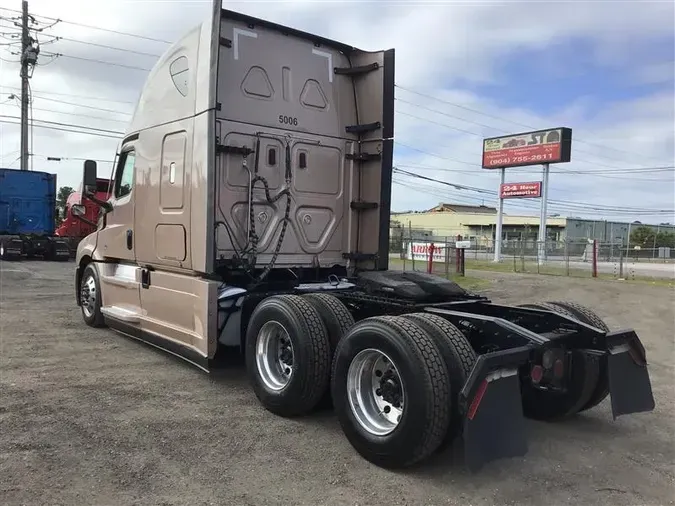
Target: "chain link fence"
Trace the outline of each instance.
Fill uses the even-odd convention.
[[[467,246],[464,250],[464,265],[466,269],[554,275],[587,278],[596,277],[618,279],[633,279],[640,277],[675,279],[675,248],[636,248],[620,243],[601,242],[583,239],[561,241],[549,240],[542,245],[538,240],[506,239],[501,244],[501,261],[494,262],[494,241],[487,238],[464,237],[459,234],[451,236],[436,236],[395,231],[390,237],[390,250],[391,268],[437,273],[449,277],[462,272],[462,266],[457,262],[461,258],[456,246],[457,241],[463,241]],[[433,247],[433,255],[429,255]]]

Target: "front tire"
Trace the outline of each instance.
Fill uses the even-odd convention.
[[[80,283],[80,305],[83,319],[87,325],[97,328],[105,326],[104,318],[101,312],[101,307],[102,303],[99,277],[97,269],[94,263],[89,263],[85,268],[82,275]]]
[[[450,417],[451,394],[447,368],[440,352],[431,337],[415,323],[402,317],[380,316],[365,319],[354,325],[350,331],[340,342],[334,356],[331,388],[336,414],[343,431],[354,448],[368,461],[385,468],[401,468],[420,462],[436,450],[447,433]]]
[[[266,409],[280,416],[289,417],[301,415],[313,410],[328,388],[330,371],[330,345],[327,331],[319,313],[313,306],[297,294],[266,297],[255,309],[250,318],[246,334],[246,368],[254,393]]]

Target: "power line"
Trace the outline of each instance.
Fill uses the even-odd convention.
[[[91,132],[82,131],[56,127],[43,125],[32,125],[33,128],[38,128],[50,130],[68,132],[73,133],[93,136],[114,139],[120,139],[123,137],[119,136],[109,135]],[[0,119],[0,123],[11,125],[20,125],[20,122],[12,122]]]
[[[102,121],[114,122],[126,124],[129,122],[124,120],[119,120],[90,115],[73,113],[51,109],[38,108],[36,107],[32,109],[39,111],[72,116],[99,120]]]
[[[625,206],[610,206],[599,204],[593,204],[581,202],[556,200],[550,199],[548,203],[559,206],[562,205],[571,208],[585,209],[610,212],[638,212],[658,214],[674,214],[675,210],[652,209],[644,208],[632,208]],[[394,172],[420,179],[456,188],[457,189],[464,189],[497,197],[497,191],[444,181],[404,170],[398,168],[394,168]]]
[[[60,18],[56,18],[41,15],[37,16],[51,21],[54,21],[90,29],[111,33],[150,41],[171,44],[173,42],[165,40],[132,33],[109,29],[77,22],[65,20]],[[16,10],[2,7],[1,9],[12,12],[20,12]]]
[[[535,127],[494,115],[456,103],[413,90],[396,84],[395,87],[408,92],[443,103],[462,109],[488,117],[520,126],[533,130],[538,130]],[[608,146],[599,145],[580,139],[574,138],[575,142],[597,147],[603,149],[607,149],[634,156],[646,157],[644,154],[633,153]],[[587,151],[580,151],[595,156],[604,156],[591,153]],[[495,127],[489,127],[504,132],[511,133]],[[650,156],[646,156],[649,158],[656,159],[656,157]]]
[[[149,72],[151,69],[129,65],[112,62],[109,62],[101,60],[82,57],[63,54],[64,53],[42,53],[48,56],[60,57],[100,64],[119,67],[134,70],[138,70],[142,71]]]
[[[633,167],[613,168],[613,170],[607,170],[603,171],[590,169],[586,170],[573,170],[560,168],[560,171],[551,171],[551,173],[564,174],[569,174],[586,175],[590,177],[603,177],[609,179],[623,179],[632,181],[636,181],[640,179],[631,177],[625,178],[618,176],[605,175],[607,173],[612,174],[649,172],[672,171],[675,166],[663,166],[659,167]],[[399,141],[394,141],[394,143],[411,150],[415,151],[444,160],[451,161],[482,168],[481,164],[459,160],[443,156],[418,148],[402,143]],[[522,171],[512,170],[511,173],[530,173],[530,171]],[[652,179],[646,179],[643,181],[659,181]],[[482,175],[481,172],[474,172],[475,175]],[[435,170],[443,170],[445,169],[433,168]],[[601,166],[604,164],[596,164]]]
[[[49,95],[70,97],[84,99],[99,101],[103,101],[121,103],[134,105],[136,102],[128,101],[123,101],[115,99],[97,97],[78,94],[73,94],[57,92],[48,91],[37,91],[33,94],[36,98],[40,98],[40,95]],[[21,89],[18,87],[8,86],[4,85],[0,85],[0,88],[19,90]],[[36,92],[39,95],[35,95]]]
[[[112,134],[124,135],[124,132],[120,132],[107,129],[103,129],[91,127],[85,125],[81,125],[66,123],[35,119],[30,122],[36,122],[49,124],[63,127],[76,128],[81,128],[89,130]],[[16,116],[0,115],[0,118],[20,120],[21,118]]]
[[[162,56],[157,54],[128,49],[118,47],[104,44],[95,43],[67,37],[52,35],[49,36],[55,37],[53,42],[57,42],[61,40],[66,41],[107,49],[109,49],[144,56],[158,58]]]
[[[34,154],[33,156],[47,159],[49,161],[59,162],[64,161],[84,161],[91,160],[102,163],[114,163],[114,161],[112,160],[94,159],[90,158],[72,157],[57,157],[38,154]]]
[[[69,102],[56,99],[47,98],[41,97],[34,97],[46,101],[68,105],[76,107],[80,107],[99,111],[106,112],[123,115],[131,116],[131,113],[122,112],[110,109],[102,108]]]
[[[434,124],[453,130],[468,134],[483,139],[484,137],[483,133],[478,133],[466,130],[429,119],[398,110],[395,111],[395,112],[418,120]],[[580,162],[610,168],[620,168],[615,166],[609,165],[595,161],[592,162],[587,160],[579,159]],[[411,104],[419,107],[423,107],[420,104]],[[440,114],[444,114],[441,111],[433,111]],[[598,156],[592,153],[591,153],[592,156]],[[487,127],[491,129],[495,127]],[[433,109],[426,108],[432,111]]]

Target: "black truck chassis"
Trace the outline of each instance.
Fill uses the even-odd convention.
[[[413,272],[401,273],[387,271],[371,274],[376,279],[376,289],[368,282],[355,289],[327,291],[348,307],[356,321],[381,315],[400,315],[423,312],[440,316],[462,331],[477,354],[477,359],[461,391],[454,394],[454,402],[458,402],[463,418],[462,434],[464,441],[465,463],[471,471],[477,471],[486,463],[495,459],[520,456],[527,452],[527,418],[551,419],[562,418],[543,414],[537,408],[524,411],[524,393],[532,391],[529,402],[539,403],[541,399],[555,403],[557,397],[562,403],[568,391],[576,400],[564,414],[571,415],[594,406],[609,395],[614,419],[621,415],[650,411],[655,407],[644,346],[634,330],[627,329],[610,332],[584,322],[564,308],[548,304],[543,308],[494,304],[485,297],[466,292],[453,283],[436,276]],[[557,378],[541,365],[548,350],[556,363],[562,363],[561,372]],[[594,378],[580,378],[581,364],[594,364],[599,376]],[[412,285],[420,286],[430,301],[416,301],[414,296],[422,293]],[[382,284],[393,287],[392,295],[382,296]]]

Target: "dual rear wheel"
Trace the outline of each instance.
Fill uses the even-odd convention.
[[[442,318],[427,314],[371,317],[356,323],[340,299],[327,294],[273,296],[262,301],[253,312],[246,333],[246,357],[247,369],[254,392],[265,408],[281,416],[296,416],[310,412],[323,403],[332,402],[343,431],[354,448],[369,461],[384,467],[402,467],[414,464],[449,444],[461,431],[461,419],[455,399],[476,359],[474,352],[460,331]]]

